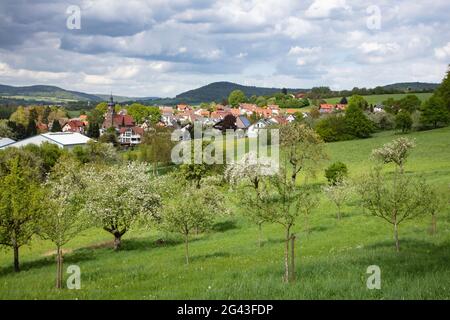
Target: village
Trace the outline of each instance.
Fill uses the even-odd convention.
[[[103,114],[103,121],[99,127],[99,137],[110,131],[116,134],[118,142],[123,148],[135,147],[141,143],[144,133],[149,131],[153,127],[167,128],[172,130],[180,129],[180,140],[190,139],[191,135],[187,134],[192,128],[194,124],[199,125],[203,128],[210,128],[222,132],[233,129],[238,137],[257,138],[260,130],[275,126],[280,126],[307,118],[311,116],[310,112],[298,108],[282,109],[277,104],[272,104],[262,107],[252,103],[239,103],[237,107],[227,105],[217,104],[207,109],[200,106],[193,106],[186,104],[179,104],[175,106],[159,106],[159,120],[153,123],[148,119],[143,119],[139,122],[128,113],[127,106],[118,106],[111,95],[107,105],[106,113]],[[78,145],[84,145],[90,140],[88,136],[89,118],[87,114],[82,114],[76,117],[55,119],[52,123],[46,124],[36,120],[36,129],[39,134],[17,141],[10,138],[0,138],[0,148],[25,146],[31,144],[39,145],[43,142],[54,143],[64,148],[71,148]],[[318,111],[321,116],[345,111],[347,100],[343,103],[335,104],[323,103],[319,105]],[[291,95],[295,99],[304,99],[304,94]],[[382,107],[377,107],[375,112],[383,112]]]

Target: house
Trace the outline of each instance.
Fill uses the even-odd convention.
[[[188,110],[192,110],[192,109],[189,105],[185,104],[178,104],[177,107],[177,111],[183,112]]]
[[[271,117],[272,115],[272,110],[268,108],[260,108],[258,107],[255,111],[255,112],[257,115],[258,116],[266,119]]]
[[[286,119],[289,123],[291,123],[295,121],[296,119],[296,117],[292,114],[291,114],[287,116]],[[303,113],[303,117],[305,117],[304,115]]]
[[[271,110],[273,114],[279,115],[280,113],[280,107],[277,105],[268,105],[267,108]]]
[[[258,121],[250,126],[249,127],[247,131],[247,136],[250,138],[254,138],[258,137],[259,132],[261,129],[265,129],[272,124],[269,120],[265,119],[262,119]]]
[[[239,137],[245,137],[246,134],[248,129],[251,125],[251,123],[245,116],[241,115],[236,117],[236,135]]]
[[[240,113],[243,115],[251,116],[258,108],[256,104],[242,103],[239,106]]]
[[[306,97],[306,94],[304,93],[298,93],[294,94],[294,97],[297,99],[302,99]]]
[[[377,104],[374,108],[373,110],[375,113],[384,112],[384,105],[381,104]]]
[[[92,140],[88,137],[76,132],[50,132],[48,133],[40,134],[20,141],[9,144],[0,148],[9,147],[15,147],[20,148],[32,144],[40,146],[42,143],[46,142],[57,145],[59,147],[65,149],[71,149],[76,146],[83,146]]]
[[[335,110],[335,106],[332,104],[320,104],[319,108],[319,112],[322,113],[331,113]]]
[[[238,117],[241,115],[241,111],[240,110],[235,108],[231,108],[229,111],[229,114],[230,112],[233,116]]]
[[[7,146],[12,144],[16,141],[9,138],[1,138],[0,136],[0,149],[4,147],[8,147]]]
[[[319,111],[321,113],[331,113],[335,111],[343,111],[346,109],[347,105],[343,104],[338,104],[332,105],[334,104],[320,104]]]
[[[119,135],[118,140],[121,145],[132,146],[133,146],[137,145],[141,143],[141,139],[144,134],[144,129],[140,127],[123,127],[119,129]]]
[[[275,116],[271,118],[268,120],[274,123],[274,124],[285,125],[289,123],[289,122],[286,118],[279,116]]]
[[[62,131],[65,132],[80,132],[78,133],[84,134],[86,127],[85,121],[84,123],[83,121],[76,119],[71,119],[62,127]]]
[[[336,110],[343,111],[347,108],[347,104],[336,104],[335,106]]]
[[[286,109],[285,112],[285,114],[292,115],[293,115],[299,112],[299,110],[297,109]]]

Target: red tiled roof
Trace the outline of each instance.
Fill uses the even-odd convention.
[[[237,109],[234,108],[230,110],[230,113],[234,116],[236,117],[237,116],[241,115],[240,111],[241,110]]]
[[[253,104],[246,103],[242,103],[238,106],[242,109],[253,112],[257,109],[258,109],[257,105]]]
[[[122,115],[116,114],[113,119],[113,123],[115,127],[124,127],[122,126],[129,127],[134,126],[134,120],[132,116],[128,115]]]

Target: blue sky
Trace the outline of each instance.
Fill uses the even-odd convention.
[[[79,0],[61,1],[39,0],[2,0],[0,4],[0,83],[14,85],[49,84],[92,93],[107,93],[111,91],[118,95],[139,96],[171,96],[216,81],[230,81],[248,85],[299,88],[326,85],[336,89],[347,89],[410,81],[440,82],[450,62],[450,0],[419,1],[283,0],[168,0]],[[81,14],[81,30],[67,28],[67,8],[72,5],[79,6]]]

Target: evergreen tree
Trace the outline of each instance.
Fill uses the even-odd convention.
[[[349,104],[345,114],[345,123],[346,133],[354,137],[361,138],[369,138],[374,131],[374,124],[368,119],[364,113],[360,103],[352,103],[353,96]]]
[[[59,121],[55,119],[53,122],[51,130],[51,132],[61,132],[62,130],[62,128]]]
[[[26,135],[29,137],[37,135],[37,131],[36,124],[34,120],[30,118],[30,119],[27,126],[26,131]]]
[[[87,135],[91,138],[98,139],[100,136],[99,126],[98,123],[94,123],[96,122],[89,124],[88,131],[87,130]]]

